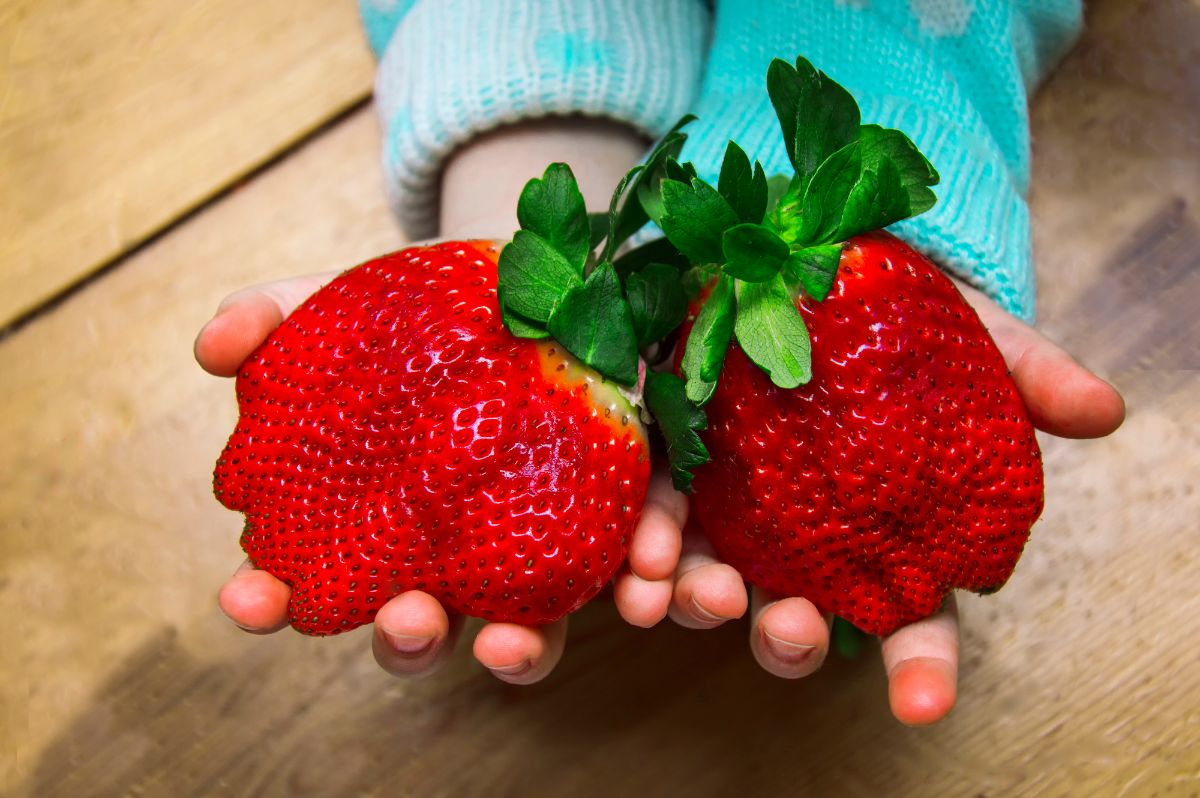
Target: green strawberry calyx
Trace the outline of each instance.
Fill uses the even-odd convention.
[[[681,376],[647,370],[642,398],[665,438],[675,487],[690,491],[693,469],[710,459],[698,433],[707,425],[703,407],[715,393],[727,350],[733,340],[778,387],[791,390],[812,380],[811,342],[796,301],[800,295],[822,302],[833,289],[843,247],[850,238],[923,213],[935,204],[936,170],[903,132],[863,123],[852,95],[801,57],[792,64],[776,58],[767,71],[767,90],[776,112],[793,175],[771,177],[734,142],[729,141],[715,187],[699,177],[693,164],[678,161],[686,136],[681,129],[694,118],[685,116],[617,186],[607,214],[588,214],[572,173],[565,164],[554,164],[524,187],[518,206],[520,229],[499,259],[499,299],[505,324],[516,337],[555,339],[582,361],[621,386],[637,384],[639,358],[664,357],[686,316],[689,299],[709,292],[692,326],[680,364]],[[622,244],[652,221],[666,236],[623,252]]]
[[[686,399],[683,381],[674,375],[644,369],[644,360],[665,357],[671,349],[663,344],[684,322],[688,301],[681,273],[690,265],[671,243],[663,239],[618,255],[619,247],[659,212],[660,185],[667,179],[691,179],[695,169],[681,166],[676,159],[686,137],[679,129],[693,118],[686,117],[662,138],[644,163],[632,169],[617,185],[607,214],[588,214],[574,176],[567,164],[555,163],[525,185],[518,202],[519,230],[501,252],[498,263],[498,298],[505,327],[516,337],[536,339],[551,338],[616,386],[635,404],[644,405],[663,432],[676,486],[685,491],[691,484],[691,469],[709,459],[697,433],[705,424],[704,411]]]
[[[843,248],[850,238],[920,214],[937,201],[931,187],[939,182],[937,171],[903,132],[863,123],[852,95],[801,57],[792,64],[776,58],[767,71],[767,89],[777,116],[793,175],[768,177],[735,142],[729,141],[715,188],[693,174],[685,180],[669,176],[661,182],[658,222],[666,237],[691,263],[683,278],[692,298],[708,292],[691,330],[679,365],[687,401],[699,409],[713,397],[729,346],[735,339],[745,354],[781,389],[795,389],[812,379],[811,341],[795,300],[801,296],[822,302],[834,287]],[[696,171],[684,163],[679,170]]]
[[[713,396],[725,354],[732,339],[780,388],[791,389],[807,383],[812,377],[810,339],[794,299],[802,294],[820,302],[832,291],[843,247],[848,239],[922,213],[934,205],[938,173],[907,136],[896,130],[862,124],[858,107],[851,94],[801,57],[793,65],[776,58],[767,71],[767,88],[779,121],[793,175],[768,178],[733,141],[727,147],[716,189],[695,176],[688,181],[665,180],[662,185],[662,228],[667,238],[687,256],[702,280],[717,281],[695,322],[681,363],[688,399],[701,406]]]

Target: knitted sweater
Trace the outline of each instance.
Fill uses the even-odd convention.
[[[851,92],[862,107],[862,120],[904,130],[942,174],[938,204],[924,215],[895,225],[892,231],[1026,320],[1033,317],[1034,278],[1026,197],[1030,168],[1027,95],[1073,42],[1081,26],[1080,0],[557,0],[359,0],[368,39],[381,60],[376,85],[377,105],[385,131],[384,168],[392,204],[410,235],[422,238],[436,233],[438,180],[444,160],[454,149],[485,130],[526,118],[559,114],[583,114],[614,118],[656,137],[687,112],[697,113],[682,157],[695,163],[701,176],[714,181],[728,138],[737,141],[772,174],[790,171],[775,118],[765,91],[765,72],[771,58],[803,55]]]

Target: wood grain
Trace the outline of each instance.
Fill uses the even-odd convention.
[[[603,600],[573,616],[566,659],[546,682],[526,689],[497,684],[463,652],[444,673],[415,683],[388,678],[372,664],[365,631],[320,641],[285,632],[266,638],[240,634],[214,609],[214,589],[238,561],[238,521],[208,495],[209,470],[235,418],[231,385],[199,373],[188,357],[190,338],[224,293],[247,282],[346,265],[399,244],[376,174],[376,124],[359,112],[0,343],[0,611],[9,634],[0,650],[0,794],[35,796],[122,795],[684,796],[1192,796],[1200,793],[1199,549],[1200,428],[1196,252],[1200,252],[1200,128],[1179,122],[1200,105],[1200,83],[1186,75],[1200,28],[1197,6],[1182,2],[1099,3],[1087,38],[1035,105],[1036,154],[1035,223],[1044,328],[1122,388],[1130,399],[1129,421],[1117,435],[1094,443],[1045,439],[1049,509],[1010,585],[994,597],[962,599],[965,634],[959,707],[942,726],[910,731],[890,719],[878,660],[832,661],[815,678],[787,683],[761,673],[748,654],[744,623],[709,632],[629,629]]]
[[[316,0],[188,0],[80,1],[67,4],[34,0],[10,0],[0,5],[0,266],[5,288],[0,294],[0,326],[23,314],[146,238],[316,128],[368,96],[373,65],[358,25],[354,5]]]

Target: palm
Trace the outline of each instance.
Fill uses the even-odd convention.
[[[751,611],[751,648],[764,669],[788,679],[806,676],[820,667],[829,643],[829,619],[803,598],[774,599],[755,589],[748,597],[745,584],[732,568],[718,561],[702,536],[685,528],[686,503],[662,474],[656,474],[626,565],[616,580],[614,594],[618,610],[628,623],[651,627],[669,613],[676,622],[695,628],[711,628]],[[1033,329],[1012,317],[976,290],[959,285],[1000,348],[1037,428],[1062,437],[1100,437],[1114,431],[1124,418],[1124,404],[1118,393]],[[882,655],[889,679],[891,707],[898,719],[910,724],[934,723],[946,715],[955,704],[959,631],[953,600],[939,614],[904,628],[882,641]],[[229,297],[196,340],[195,355],[202,367],[218,376],[233,376],[239,365],[301,301],[334,276],[330,272],[243,290]],[[462,624],[428,595],[413,591],[397,597],[379,610],[372,647],[380,664],[392,673],[411,675],[430,671],[451,651]],[[538,629],[508,624],[487,624],[473,643],[475,657],[501,679],[515,683],[533,683],[548,674],[563,653],[566,620]],[[223,610],[241,627],[254,632],[273,632],[285,626],[288,587],[245,563],[223,588],[220,599]]]

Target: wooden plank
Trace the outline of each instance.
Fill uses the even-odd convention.
[[[203,0],[199,2],[140,0],[115,5],[109,0],[84,0],[67,4],[34,0],[11,0],[0,6],[0,201],[1,326],[79,280],[368,95],[373,67],[352,3],[330,3],[323,0]]]
[[[378,136],[373,115],[365,110],[162,239],[0,343],[0,373],[4,374],[0,444],[1,612],[12,613],[21,638],[0,648],[0,672],[17,680],[6,693],[0,738],[14,743],[21,776],[37,768],[37,756],[89,701],[112,667],[165,631],[206,662],[209,634],[224,655],[243,646],[235,634],[225,630],[212,605],[212,590],[237,558],[236,519],[213,502],[206,487],[213,460],[233,421],[230,384],[204,375],[190,360],[191,338],[224,294],[242,285],[292,274],[342,267],[399,245],[399,235],[386,207],[377,168]],[[16,774],[9,758],[0,793],[8,794]],[[318,660],[346,649],[336,644],[316,651]],[[175,687],[186,689],[192,678],[177,670]],[[209,630],[199,639],[184,631],[197,624]],[[288,635],[283,647],[309,644]],[[311,659],[302,671],[320,666]]]
[[[237,562],[238,521],[208,495],[209,471],[235,416],[230,384],[201,375],[188,358],[191,337],[224,292],[252,281],[350,264],[400,243],[378,187],[376,123],[360,112],[0,343],[0,614],[9,624],[0,656],[0,793],[16,795],[627,795],[1195,795],[1200,789],[1200,675],[1194,649],[1200,626],[1195,518],[1200,517],[1200,370],[1197,366],[1200,231],[1197,129],[1178,122],[1200,103],[1200,82],[1187,77],[1188,44],[1200,41],[1200,15],[1193,4],[1102,4],[1087,41],[1038,100],[1035,214],[1045,328],[1128,392],[1130,420],[1118,435],[1096,442],[1045,441],[1049,509],[1010,585],[994,597],[965,597],[961,701],[948,722],[926,731],[901,729],[886,712],[884,680],[877,660],[832,661],[813,679],[786,683],[763,674],[749,657],[743,623],[712,632],[626,628],[603,600],[574,616],[566,659],[549,681],[527,689],[500,685],[461,655],[444,674],[415,683],[390,679],[373,666],[364,631],[329,640],[241,635],[217,614],[212,593]]]

